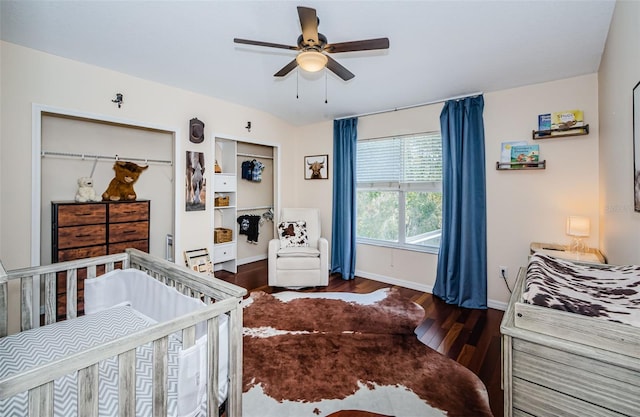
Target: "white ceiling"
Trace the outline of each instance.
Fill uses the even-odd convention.
[[[493,1],[482,0],[418,1],[107,1],[18,1],[0,0],[0,31],[2,40],[150,80],[263,110],[298,126],[346,116],[409,106],[480,91],[487,92],[597,72],[615,4],[615,0]],[[331,56],[357,76],[346,83],[330,72],[311,74],[295,70],[285,77],[277,79],[272,75],[295,57],[296,51],[234,44],[234,37],[295,46],[301,30],[296,8],[300,5],[315,8],[320,21],[319,30],[331,43],[386,37],[390,40],[390,50],[341,53]]]

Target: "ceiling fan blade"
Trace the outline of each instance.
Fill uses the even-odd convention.
[[[338,76],[345,81],[348,81],[356,76],[348,70],[343,66],[333,59],[327,55],[328,60],[326,66],[330,70]]]
[[[297,8],[302,29],[303,43],[309,46],[315,45],[319,43],[318,36],[318,20],[315,9],[306,7],[298,6]]]
[[[238,38],[234,38],[234,43],[261,46],[292,50],[296,50],[300,49],[296,46],[292,46],[280,44],[266,42],[250,40],[242,39]]]
[[[280,70],[276,73],[273,75],[276,77],[282,77],[286,75],[298,66],[296,59],[294,59]]]
[[[325,51],[329,53],[335,53],[355,51],[387,49],[389,48],[389,38],[375,38],[377,39],[372,39],[356,41],[343,42],[339,43],[327,44],[324,48]]]

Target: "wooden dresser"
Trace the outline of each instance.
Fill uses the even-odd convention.
[[[130,247],[149,252],[150,201],[146,200],[136,200],[138,201],[77,203],[73,201],[60,201],[52,202],[52,263],[123,252],[126,248]],[[57,281],[57,306],[58,316],[62,317],[66,316],[66,294],[67,288],[66,277],[65,273],[59,273]],[[87,271],[79,271],[77,279],[78,314],[83,314],[83,289]]]

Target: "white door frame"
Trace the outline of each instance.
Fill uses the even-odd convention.
[[[174,237],[173,241],[174,261],[179,257],[175,255],[182,253],[180,242],[181,231],[180,216],[182,209],[182,195],[181,182],[176,180],[179,172],[183,172],[185,168],[183,158],[178,157],[181,153],[181,147],[180,143],[181,129],[175,127],[135,121],[107,115],[95,114],[33,103],[32,108],[32,182],[31,186],[32,194],[31,199],[32,203],[31,212],[31,266],[40,266],[41,244],[41,221],[40,217],[41,207],[41,189],[42,117],[43,113],[50,113],[55,115],[76,117],[101,122],[106,122],[139,128],[144,128],[165,131],[173,134],[174,138],[174,176]],[[39,298],[39,291],[34,292]]]

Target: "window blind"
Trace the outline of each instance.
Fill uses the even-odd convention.
[[[440,188],[442,179],[442,143],[439,131],[415,135],[383,138],[362,140],[357,142],[357,161],[356,170],[358,187],[367,188],[394,188],[409,189]]]

